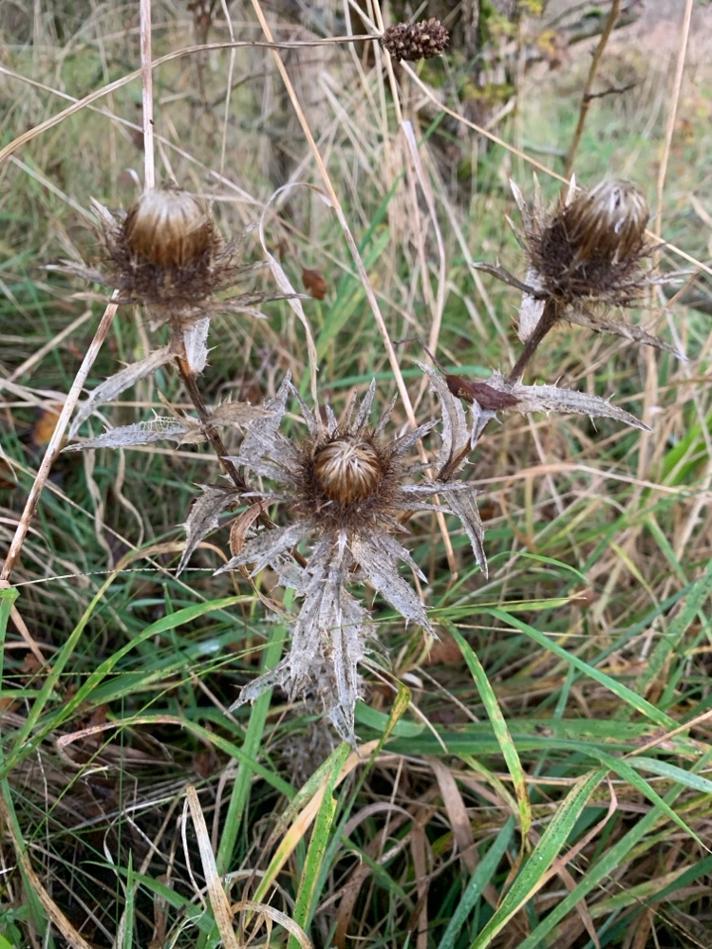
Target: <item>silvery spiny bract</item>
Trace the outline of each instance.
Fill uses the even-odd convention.
[[[483,533],[471,485],[461,481],[440,481],[427,477],[425,466],[411,457],[417,442],[434,427],[433,421],[399,437],[386,434],[393,406],[388,406],[374,426],[369,422],[375,394],[375,381],[360,401],[338,421],[328,405],[322,413],[307,407],[287,379],[267,408],[270,415],[250,426],[233,463],[264,479],[264,488],[254,495],[263,502],[282,504],[274,519],[283,523],[257,531],[219,572],[250,565],[253,575],[270,565],[282,586],[293,589],[302,602],[292,626],[289,652],[278,666],[243,689],[236,705],[253,700],[265,689],[278,684],[292,697],[316,698],[343,739],[354,741],[354,709],[360,686],[358,670],[374,632],[372,618],[353,591],[366,584],[375,590],[408,622],[414,622],[432,635],[433,629],[420,598],[398,571],[402,562],[424,581],[424,575],[400,540],[411,512],[435,509],[457,514],[467,533],[480,566],[487,570],[482,547]],[[290,395],[298,400],[307,434],[292,440],[279,430]],[[469,437],[469,431],[444,424],[436,470],[455,449],[453,437]],[[290,554],[298,546],[303,553],[302,565]],[[215,496],[216,505],[225,508],[224,497]]]

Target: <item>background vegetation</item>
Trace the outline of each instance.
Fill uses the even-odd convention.
[[[269,575],[255,587],[212,572],[226,559],[227,530],[204,545],[179,580],[173,573],[184,542],[181,526],[199,484],[217,477],[215,457],[187,446],[63,455],[53,469],[10,589],[1,589],[2,675],[0,946],[518,946],[709,946],[712,941],[710,890],[710,512],[712,415],[709,395],[712,168],[709,5],[698,5],[686,30],[686,3],[625,3],[601,64],[574,168],[587,186],[609,173],[637,181],[660,216],[663,270],[687,267],[693,275],[670,302],[660,294],[634,317],[686,351],[688,362],[569,326],[552,333],[529,376],[609,396],[653,425],[652,435],[573,417],[510,418],[488,429],[469,475],[479,483],[491,570],[485,581],[453,523],[449,558],[434,519],[416,518],[414,556],[429,578],[421,592],[441,635],[432,648],[376,600],[380,644],[357,714],[360,751],[339,745],[315,712],[275,694],[229,715],[238,687],[280,658],[285,628],[264,618]],[[390,77],[380,52],[370,43],[317,46],[282,52],[299,103],[359,249],[419,417],[432,410],[417,367],[424,339],[445,365],[477,378],[512,364],[518,295],[472,268],[473,260],[498,260],[522,277],[523,261],[506,219],[515,213],[508,179],[531,195],[535,169],[545,195],[555,197],[576,122],[591,55],[607,10],[590,3],[483,3],[450,10],[453,52]],[[29,135],[0,165],[0,434],[0,546],[7,547],[68,389],[106,299],[43,266],[63,258],[92,257],[89,199],[124,208],[141,192],[141,79],[130,80],[43,130],[41,122],[139,67],[138,4],[0,1],[2,146]],[[154,70],[157,173],[210,200],[225,235],[246,233],[245,256],[261,260],[254,228],[266,206],[265,239],[296,287],[306,267],[324,277],[326,294],[304,304],[317,344],[321,393],[339,409],[375,375],[383,404],[396,390],[393,370],[339,218],[318,193],[326,187],[269,50],[246,47],[195,52]],[[282,41],[358,33],[415,13],[412,5],[166,1],[153,3],[154,57],[195,44],[264,39],[256,14],[261,11]],[[304,332],[286,303],[272,303],[261,320],[229,317],[214,321],[210,364],[200,381],[207,401],[271,395],[287,371],[308,387]],[[156,336],[131,308],[123,308],[91,373],[91,386],[146,352]],[[113,426],[189,404],[176,376],[165,370],[105,411]],[[402,120],[413,123],[419,165],[408,147]],[[274,289],[264,270],[254,281]],[[393,422],[407,423],[399,402]]]

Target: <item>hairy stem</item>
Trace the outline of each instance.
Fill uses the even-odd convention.
[[[551,298],[547,298],[542,314],[532,333],[526,341],[523,350],[507,378],[507,382],[511,384],[518,382],[523,375],[525,369],[545,336],[553,327],[559,317],[559,308],[557,302]]]
[[[228,457],[228,453],[218,429],[212,423],[211,412],[205,403],[198,387],[196,374],[191,370],[184,356],[178,355],[176,359],[178,369],[187,391],[190,399],[194,406],[201,422],[207,439],[216,455],[221,466],[241,494],[248,492],[248,485],[233,463]]]

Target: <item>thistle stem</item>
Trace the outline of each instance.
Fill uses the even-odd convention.
[[[212,417],[209,409],[205,403],[197,384],[196,375],[190,368],[184,356],[178,355],[176,359],[178,369],[187,391],[190,399],[194,406],[204,429],[205,435],[217,457],[221,466],[241,494],[248,492],[248,485],[229,457],[220,433],[212,422]]]
[[[200,420],[208,442],[215,453],[221,466],[236,488],[241,495],[250,492],[250,487],[228,456],[226,447],[218,430],[212,422],[212,415],[203,398],[197,383],[197,376],[190,368],[184,355],[176,355],[176,361],[178,370],[193,405]],[[258,519],[266,528],[274,527],[274,523],[260,503],[260,511]],[[292,555],[298,564],[304,566],[306,562],[298,551],[292,551]]]
[[[543,312],[533,331],[525,343],[524,348],[507,378],[507,383],[512,384],[518,382],[523,375],[525,369],[545,336],[552,328],[558,319],[559,313],[558,305],[554,299],[547,297]]]
[[[559,311],[557,302],[552,298],[547,298],[543,312],[531,335],[527,340],[520,355],[506,380],[510,385],[520,381],[525,369],[542,341],[558,320]],[[461,450],[447,462],[438,475],[439,480],[448,481],[475,447],[468,442]],[[477,434],[477,439],[484,428],[483,424]]]

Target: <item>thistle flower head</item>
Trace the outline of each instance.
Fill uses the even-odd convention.
[[[414,24],[397,24],[386,29],[380,41],[383,47],[397,60],[416,61],[420,59],[431,58],[441,54],[447,49],[450,37],[449,32],[437,18],[433,17]]]
[[[216,295],[241,281],[249,269],[238,260],[236,243],[223,240],[208,210],[189,193],[176,189],[150,189],[127,211],[113,213],[97,201],[92,201],[101,256],[94,267],[66,262],[58,268],[118,290],[120,303],[131,303],[144,306],[156,324],[167,322],[173,327],[175,340],[179,340],[185,330],[221,311],[242,311],[250,304],[266,298],[264,294],[242,295],[224,299]],[[190,348],[191,340],[185,340],[186,348]],[[207,336],[207,326],[201,335]]]
[[[589,192],[582,191],[571,195],[551,214],[543,216],[537,208],[528,213],[525,240],[537,288],[566,304],[594,300],[623,305],[635,302],[648,284],[641,263],[652,249],[644,234],[649,215],[644,196],[631,184],[624,181],[604,180]]]
[[[384,461],[375,443],[368,435],[338,435],[315,447],[311,453],[310,463],[313,474],[315,487],[331,502],[335,502],[341,507],[364,501],[378,492],[385,474]]]
[[[374,628],[354,589],[366,584],[375,590],[406,620],[434,632],[420,598],[398,572],[402,562],[424,580],[423,575],[396,535],[404,533],[401,514],[421,510],[457,511],[484,567],[481,545],[482,533],[471,485],[459,481],[439,482],[423,478],[423,466],[410,457],[416,442],[434,427],[432,422],[400,436],[386,435],[392,404],[374,426],[369,421],[375,395],[375,383],[340,421],[327,406],[324,417],[306,406],[287,380],[265,408],[268,414],[248,430],[234,463],[265,479],[261,499],[281,502],[282,515],[276,513],[277,526],[258,530],[221,570],[230,570],[250,564],[254,574],[270,565],[283,586],[292,588],[303,601],[292,627],[290,652],[277,668],[243,689],[237,704],[252,700],[266,688],[278,683],[292,696],[318,698],[341,737],[354,741],[354,706],[359,693],[359,668]],[[291,440],[279,430],[290,395],[299,401],[307,435]],[[299,566],[289,554],[300,543],[307,552],[305,565]],[[438,494],[440,507],[429,501]]]
[[[563,210],[564,224],[568,231],[577,261],[591,261],[599,258],[608,260],[612,265],[620,261],[635,260],[646,246],[645,231],[649,217],[649,211],[644,195],[630,182],[619,180],[604,180],[588,193],[579,193]]]
[[[183,268],[209,256],[216,246],[216,234],[212,219],[196,200],[188,192],[152,189],[144,193],[127,215],[122,227],[122,237],[130,254],[135,268],[152,266],[163,268],[167,271],[172,268],[178,273]]]
[[[159,320],[175,320],[184,324],[205,314],[205,305],[213,293],[233,281],[237,274],[210,214],[189,194],[183,191],[154,189],[145,193],[123,217],[102,216],[105,276],[104,281],[117,287],[127,301],[146,305]]]

